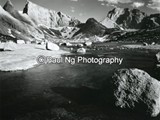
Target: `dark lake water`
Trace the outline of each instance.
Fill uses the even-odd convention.
[[[153,77],[160,80],[160,69],[156,67],[156,63],[155,56],[156,52],[152,51],[144,50],[111,50],[107,51],[99,50],[98,52],[94,52],[90,51],[85,55],[79,55],[79,56],[90,57],[120,57],[124,58],[122,65],[112,64],[113,65],[105,64],[101,65],[93,64],[77,64],[73,65],[64,63],[60,64],[54,64],[42,65],[35,68],[30,69],[26,71],[10,72],[0,72],[0,112],[1,120],[21,120],[22,117],[25,120],[46,120],[43,118],[50,116],[51,114],[50,112],[46,112],[54,109],[55,108],[64,108],[68,111],[72,112],[83,118],[84,117],[89,117],[85,120],[122,120],[146,120],[147,117],[138,113],[133,113],[125,110],[121,110],[112,106],[112,101],[108,101],[106,100],[113,96],[109,95],[110,91],[106,91],[110,88],[111,77],[116,70],[123,68],[138,68],[146,71]],[[78,56],[73,54],[68,56],[74,57]],[[158,118],[154,118],[155,120],[159,120],[159,116]],[[66,120],[70,120],[67,117]],[[51,117],[54,118],[54,115]]]

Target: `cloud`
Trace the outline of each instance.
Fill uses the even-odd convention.
[[[99,0],[97,1],[102,3],[101,4],[103,7],[106,3],[106,6],[111,6],[115,8],[117,8],[118,4],[121,3],[123,4],[128,3],[132,3],[132,0]]]
[[[74,13],[75,11],[75,7],[71,7],[71,12]]]
[[[106,0],[98,0],[98,2],[104,2]]]
[[[133,2],[132,7],[136,8],[143,7],[145,4],[146,3],[140,2]]]
[[[79,13],[80,18],[82,15],[83,17],[83,13]]]
[[[101,3],[102,6],[105,6],[105,3]]]
[[[156,9],[156,10],[160,11],[160,0],[151,0],[151,2],[146,6],[152,9]]]
[[[117,7],[116,5],[107,3],[106,5],[107,7],[110,6],[114,8],[118,8]]]
[[[133,1],[131,0],[98,0],[98,2],[106,2],[110,4],[114,4],[123,3],[131,3]]]
[[[69,0],[73,2],[78,2],[78,0]]]
[[[72,9],[71,12],[74,13],[76,11]]]

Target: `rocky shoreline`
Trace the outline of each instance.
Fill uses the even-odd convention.
[[[42,55],[56,57],[61,57],[62,54],[69,53],[67,52],[62,50],[56,51],[50,51],[46,50],[45,45],[28,44],[21,44],[23,45],[16,44],[16,49],[13,51],[1,51],[0,54],[0,71],[6,71],[4,72],[11,71],[15,71],[26,70],[34,67],[38,65],[38,64],[36,60],[39,55]],[[1,43],[0,48],[2,48],[3,44],[2,45]]]
[[[60,58],[62,54],[73,52],[86,54],[86,50],[84,47],[85,46],[78,46],[79,45],[84,45],[80,43],[75,44],[71,44],[69,43],[65,45],[60,45],[60,46],[62,49],[60,50],[59,46],[55,44],[53,43],[49,43],[47,48],[46,45],[30,44],[15,44],[14,42],[14,45],[9,45],[5,47],[6,51],[1,51],[0,53],[0,58],[1,56],[0,63],[1,61],[0,67],[0,71],[13,71],[26,70],[30,68],[32,68],[38,65],[36,58],[40,55],[50,56],[58,58],[59,56]],[[143,49],[148,50],[159,51],[160,49],[160,45],[147,45],[149,46],[130,44],[124,45],[122,44],[121,46],[120,44],[118,49]],[[1,43],[0,45],[0,49],[2,50],[5,45],[4,44],[6,43]],[[92,44],[94,43],[90,42],[91,44],[89,49],[92,49]],[[108,47],[104,45],[103,48],[103,49],[107,49]],[[7,50],[8,49],[16,49],[14,50]],[[95,44],[93,47],[97,44],[95,42]],[[157,61],[159,60],[157,57]],[[115,48],[117,48],[116,45]],[[48,48],[49,46],[50,48],[50,49]],[[69,44],[70,46],[67,45]],[[98,45],[97,48],[98,50]],[[114,50],[114,45],[113,48]],[[74,45],[78,45],[76,46]],[[88,47],[87,45],[86,47]],[[56,46],[56,50],[55,48]],[[10,48],[7,48],[8,47]]]
[[[133,49],[140,49],[153,50],[160,50],[160,45],[150,45],[146,46],[142,45],[123,45],[124,48]]]

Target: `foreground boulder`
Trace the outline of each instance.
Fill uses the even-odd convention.
[[[160,64],[160,52],[156,54],[157,60]]]
[[[46,48],[47,50],[56,51],[60,50],[59,46],[58,45],[51,42],[47,42],[46,44]]]
[[[122,108],[138,108],[138,107],[147,112],[150,116],[155,117],[160,113],[160,82],[157,80],[153,78],[147,73],[141,70],[137,69],[122,69],[120,70],[114,74],[113,78],[114,84],[114,94],[116,101],[116,106],[118,106]],[[143,104],[144,108],[139,107]]]

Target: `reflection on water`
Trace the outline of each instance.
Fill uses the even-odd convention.
[[[105,100],[103,95],[105,94],[104,90],[110,82],[112,76],[115,71],[121,68],[138,68],[146,71],[152,76],[160,80],[160,69],[156,68],[155,62],[155,57],[153,52],[147,51],[139,51],[129,50],[121,51],[116,51],[108,52],[100,51],[97,53],[92,54],[92,50],[89,55],[82,55],[88,57],[98,57],[96,56],[105,57],[120,57],[124,58],[123,64],[120,66],[116,64],[111,65],[105,64],[101,65],[93,64],[77,64],[73,65],[67,64],[52,64],[40,66],[26,71],[12,72],[9,73],[1,72],[0,73],[1,78],[0,79],[0,111],[3,119],[10,119],[28,112],[31,112],[42,109],[47,109],[53,107],[57,105],[63,106],[68,106],[68,101],[70,100],[74,103],[84,105],[93,104],[98,106],[102,106],[99,104],[104,104]],[[78,55],[68,55],[72,57],[76,57]],[[121,120],[120,118],[116,120]]]

